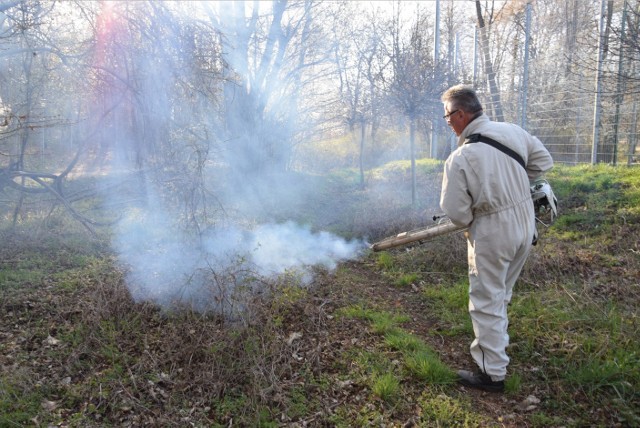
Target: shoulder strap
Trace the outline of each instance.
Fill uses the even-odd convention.
[[[517,153],[499,142],[488,137],[484,136],[480,134],[473,134],[468,136],[465,140],[464,144],[474,143],[478,142],[482,142],[487,144],[501,151],[511,157],[519,163],[526,171],[526,165],[522,157]]]

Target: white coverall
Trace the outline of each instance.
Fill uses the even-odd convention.
[[[551,155],[539,140],[514,124],[492,121],[484,113],[468,124],[459,137],[458,147],[445,162],[440,204],[443,211],[455,225],[468,226],[469,306],[475,337],[470,347],[472,357],[481,369],[496,382],[505,379],[509,360],[505,350],[509,343],[507,311],[507,306],[511,299],[513,286],[519,276],[530,250],[535,229],[535,217],[530,191],[530,181],[540,176],[554,165]],[[464,144],[466,137],[477,133],[493,139],[512,149],[522,157],[526,165],[526,170],[511,157],[496,148],[481,142]]]

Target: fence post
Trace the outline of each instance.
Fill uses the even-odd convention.
[[[478,80],[478,29],[477,24],[474,28],[474,38],[473,43],[474,47],[473,52],[473,86],[477,88]]]
[[[620,110],[623,99],[623,80],[624,56],[626,25],[626,16],[627,2],[624,0],[621,24],[620,51],[618,61],[617,92],[616,97],[615,119],[614,126],[614,141],[613,164],[617,164],[620,119]]]
[[[630,166],[633,162],[633,156],[635,155],[636,145],[637,119],[638,121],[637,112],[637,102],[634,101],[633,106],[632,122],[632,127],[629,139],[629,152],[627,158],[627,165]]]
[[[606,0],[601,0],[601,8],[599,32],[598,57],[595,94],[593,127],[592,146],[591,163],[595,165],[597,161],[599,139],[600,123],[600,107],[602,71],[603,56],[604,36],[605,1]]]

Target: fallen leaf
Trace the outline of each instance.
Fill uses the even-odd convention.
[[[287,343],[290,347],[294,341],[303,337],[303,334],[299,332],[294,332],[290,334],[287,340]]]
[[[337,386],[342,389],[346,387],[350,386],[354,383],[352,380],[348,379],[349,380],[342,381],[338,381]]]
[[[540,403],[540,399],[532,395],[529,395],[528,397],[524,399],[521,403],[518,404],[517,408],[523,411],[531,411],[536,409],[538,404]]]
[[[56,339],[50,335],[43,341],[43,344],[52,346],[56,346],[60,344],[60,340]]]
[[[50,412],[54,411],[58,406],[58,403],[54,401],[44,400],[43,400],[41,404],[42,408]]]

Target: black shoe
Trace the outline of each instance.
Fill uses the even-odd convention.
[[[464,370],[458,370],[458,382],[466,386],[490,392],[504,392],[504,381],[492,381],[490,376],[482,372],[475,373]]]

